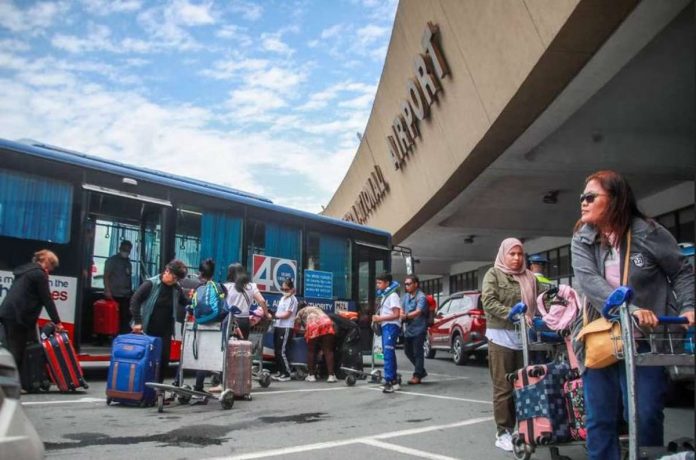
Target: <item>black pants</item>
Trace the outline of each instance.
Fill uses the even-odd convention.
[[[276,364],[281,375],[286,376],[290,376],[291,367],[287,355],[288,343],[292,337],[293,330],[290,328],[282,328],[276,327],[274,331],[274,344]]]
[[[127,334],[131,332],[131,328],[130,324],[131,320],[130,303],[130,297],[114,297],[113,300],[117,302],[119,307],[119,334]]]
[[[25,352],[28,342],[38,342],[34,328],[30,329],[11,320],[3,319],[3,323],[5,334],[6,345],[15,360],[17,367],[21,374],[22,365]]]

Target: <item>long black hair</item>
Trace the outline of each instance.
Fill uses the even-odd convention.
[[[200,276],[206,280],[210,280],[214,277],[215,269],[215,261],[211,258],[207,258],[200,263],[199,268]]]
[[[244,292],[245,287],[250,283],[250,278],[245,268],[242,264],[238,263],[233,263],[228,266],[227,275],[227,281],[235,283],[235,288],[239,293]]]

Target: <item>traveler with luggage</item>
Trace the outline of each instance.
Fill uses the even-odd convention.
[[[162,273],[143,282],[133,295],[131,299],[130,307],[133,320],[132,333],[144,333],[150,336],[161,337],[162,349],[158,382],[162,383],[169,365],[171,340],[174,333],[176,318],[176,313],[180,306],[189,304],[190,300],[181,287],[178,282],[187,276],[187,268],[183,262],[175,259],[168,263]]]
[[[513,451],[512,436],[516,421],[513,397],[513,385],[506,379],[506,375],[523,367],[522,343],[513,323],[508,318],[511,308],[522,300],[527,306],[527,317],[532,318],[536,309],[536,300],[539,289],[538,282],[534,274],[526,268],[524,249],[522,242],[514,238],[506,238],[500,245],[494,265],[483,277],[481,298],[487,321],[486,336],[488,340],[488,351],[489,369],[493,384],[494,417],[497,428],[495,446],[506,451]]]
[[[298,304],[295,294],[294,284],[291,279],[285,279],[282,283],[282,287],[283,295],[279,302],[275,315],[274,332],[274,343],[275,359],[278,370],[278,374],[272,378],[278,381],[287,381],[291,380],[291,367],[287,356],[288,342],[291,340]]]
[[[327,382],[332,383],[336,382],[334,363],[334,352],[336,344],[335,330],[333,321],[320,307],[308,306],[304,301],[298,304],[298,310],[295,321],[296,327],[304,330],[304,336],[307,343],[307,360],[308,374],[304,381],[313,382],[317,382],[315,364],[316,348],[319,347],[322,351],[328,374]]]
[[[255,302],[262,308],[264,317],[271,318],[268,312],[267,302],[258,289],[257,285],[251,282],[248,274],[244,266],[238,263],[228,265],[227,280],[224,286],[227,291],[227,297],[226,301],[229,308],[236,307],[241,311],[235,315],[241,335],[244,340],[248,340],[250,329],[250,308]]]
[[[131,261],[129,257],[133,246],[131,242],[127,240],[123,240],[120,244],[118,253],[113,255],[106,260],[104,271],[104,297],[109,300],[114,300],[118,304],[119,314],[119,329],[121,335],[130,332],[130,323],[131,319],[130,310],[130,298],[132,294],[132,270]]]
[[[653,327],[658,324],[657,315],[670,315],[668,307],[675,295],[680,316],[687,317],[690,325],[694,325],[694,281],[693,270],[681,253],[676,241],[665,228],[639,211],[631,187],[623,176],[613,171],[600,171],[588,176],[580,200],[581,216],[575,227],[571,246],[572,262],[578,288],[587,297],[586,321],[580,321],[574,332],[576,339],[583,325],[598,318],[606,300],[616,287],[625,283],[634,291],[629,309],[641,327]],[[618,435],[621,407],[627,407],[625,364],[619,362],[603,367],[584,361],[591,350],[586,350],[584,342],[576,340],[574,344],[582,374],[585,398],[588,458],[610,460],[620,458]],[[639,419],[638,438],[639,446],[663,446],[664,399],[667,382],[664,367],[640,367],[636,369],[637,392],[636,396]],[[650,347],[644,342],[637,351],[646,352],[641,346]]]
[[[7,347],[13,356],[18,368],[21,372],[24,357],[28,342],[37,342],[36,326],[42,307],[45,308],[51,320],[55,325],[55,332],[64,332],[56,306],[51,296],[49,282],[49,274],[59,266],[59,258],[51,251],[43,249],[33,254],[32,262],[17,267],[14,271],[14,281],[0,307],[0,321],[4,330]]]
[[[414,366],[414,370],[412,378],[407,383],[412,385],[420,384],[422,379],[427,376],[424,366],[424,344],[427,332],[427,323],[429,314],[426,296],[419,288],[419,278],[415,275],[407,275],[404,280],[404,288],[406,292],[402,297],[401,304],[404,308],[400,318],[406,325],[404,335],[405,339],[404,350],[407,357]]]
[[[401,304],[399,296],[397,292],[399,284],[393,281],[391,273],[384,273],[376,277],[377,295],[380,307],[377,314],[372,316],[372,322],[381,327],[382,347],[384,358],[384,372],[385,384],[383,388],[383,393],[392,393],[400,388],[397,378],[396,342],[400,332],[401,324]]]

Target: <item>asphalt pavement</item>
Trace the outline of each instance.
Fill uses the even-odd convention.
[[[377,385],[361,381],[351,388],[341,381],[331,384],[324,382],[310,383],[302,381],[274,382],[266,390],[254,383],[252,401],[237,400],[231,410],[223,410],[217,401],[195,406],[171,404],[160,414],[156,408],[139,409],[105,404],[105,369],[88,372],[89,391],[67,394],[53,393],[22,396],[24,408],[44,441],[48,458],[93,459],[252,459],[256,458],[313,459],[402,459],[415,458],[438,459],[509,459],[513,456],[494,447],[494,424],[492,420],[491,384],[486,363],[474,362],[466,366],[455,366],[446,353],[438,352],[438,358],[426,362],[429,375],[421,386],[402,385],[402,390],[392,394],[383,394]],[[666,414],[666,439],[694,435],[693,405],[680,408],[669,408]],[[563,446],[561,453],[573,459],[585,458],[582,446]],[[410,377],[411,365],[399,350],[398,362],[405,381]],[[548,450],[539,450],[534,458],[549,458]]]

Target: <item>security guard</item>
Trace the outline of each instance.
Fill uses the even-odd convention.
[[[555,286],[555,283],[551,280],[547,278],[543,274],[548,263],[548,259],[544,256],[540,254],[534,254],[529,257],[528,262],[529,270],[533,272],[539,282],[547,289]]]

